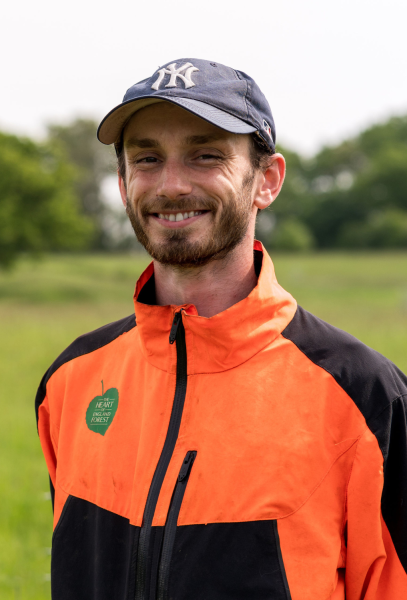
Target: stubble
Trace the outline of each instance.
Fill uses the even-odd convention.
[[[154,260],[166,265],[177,266],[181,268],[201,267],[213,261],[223,259],[242,241],[246,234],[250,220],[251,212],[251,195],[254,178],[254,174],[252,170],[245,177],[238,193],[232,195],[221,205],[212,198],[192,196],[174,201],[164,198],[146,199],[141,202],[136,211],[128,198],[127,200],[126,211],[138,240]],[[198,241],[192,241],[186,228],[167,229],[163,232],[164,240],[159,242],[152,240],[148,233],[148,219],[150,214],[164,212],[169,210],[183,213],[195,210],[205,210],[210,211],[213,223],[208,234]],[[220,218],[216,221],[217,211],[221,211]]]

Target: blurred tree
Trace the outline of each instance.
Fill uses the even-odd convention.
[[[104,199],[102,191],[103,179],[115,172],[115,161],[114,152],[111,147],[104,146],[96,139],[97,122],[90,119],[78,118],[66,125],[56,124],[48,125],[48,137],[50,142],[60,147],[65,153],[70,162],[76,167],[77,175],[75,186],[77,194],[80,199],[83,211],[87,215],[94,221],[94,234],[92,245],[93,249],[103,249],[110,248],[112,244],[110,233],[110,224],[114,216],[109,206]]]
[[[346,225],[340,232],[338,238],[339,245],[345,248],[356,249],[368,248],[387,249],[400,249],[407,248],[407,211],[389,209],[385,211],[372,212],[364,222],[354,222]]]
[[[307,226],[301,221],[295,218],[288,218],[282,220],[268,244],[271,249],[279,250],[289,252],[302,252],[312,250],[315,244],[315,241],[311,232]]]
[[[73,187],[75,172],[60,153],[45,144],[37,144],[30,140],[7,134],[0,133],[0,266],[10,266],[18,255],[25,252],[36,253],[43,251],[80,249],[87,246],[93,233],[92,221],[81,214],[78,200]]]
[[[371,127],[353,139],[346,141],[335,147],[325,148],[310,161],[305,171],[307,181],[309,198],[303,219],[315,236],[318,246],[322,248],[346,245],[364,247],[375,247],[376,243],[382,247],[378,237],[365,236],[360,229],[359,242],[350,243],[351,238],[356,236],[358,227],[366,231],[370,229],[379,217],[374,217],[378,212],[399,211],[399,216],[407,215],[407,117],[392,117],[386,122]],[[351,225],[352,235],[345,230]],[[388,247],[394,246],[388,237]]]
[[[256,236],[267,248],[288,251],[296,251],[309,250],[314,247],[315,243],[311,228],[303,221],[313,205],[314,200],[309,191],[308,162],[292,150],[279,146],[276,150],[284,155],[287,166],[285,182],[278,198],[268,209],[259,212],[256,225]]]

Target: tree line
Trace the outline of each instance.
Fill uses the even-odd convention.
[[[372,126],[353,138],[346,140],[338,145],[324,148],[309,160],[289,150],[282,150],[287,160],[287,178],[280,196],[270,210],[260,217],[258,228],[263,241],[271,247],[288,250],[329,249],[386,249],[407,248],[407,116],[392,118],[383,123]]]
[[[287,177],[282,191],[276,202],[258,216],[257,236],[269,249],[287,251],[303,251],[333,249],[407,249],[407,116],[395,117],[366,129],[358,135],[335,146],[325,147],[313,157],[307,159],[289,148],[277,147],[287,159]],[[0,133],[0,266],[11,266],[19,255],[45,252],[122,250],[137,246],[117,193],[117,205],[107,202],[104,185],[115,173],[114,151],[98,143],[95,135],[97,123],[89,119],[76,119],[70,123],[49,125],[45,139],[40,142],[6,133]]]

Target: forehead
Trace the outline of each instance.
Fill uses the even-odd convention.
[[[247,139],[242,140],[250,136],[230,133],[206,121],[184,109],[168,102],[161,102],[144,108],[135,113],[126,125],[123,134],[124,147],[132,146],[132,140],[147,138],[162,141],[160,142],[190,141],[207,138],[208,142],[218,140],[240,145],[247,146]]]

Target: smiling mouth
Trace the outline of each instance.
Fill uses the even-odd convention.
[[[159,219],[175,222],[179,222],[198,216],[209,211],[206,210],[196,210],[194,211],[185,212],[171,213],[153,213],[153,215]]]

